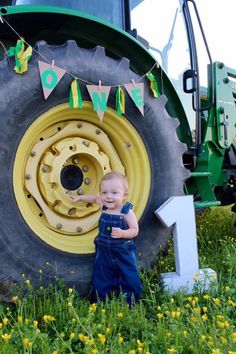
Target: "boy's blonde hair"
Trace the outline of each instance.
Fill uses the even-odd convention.
[[[107,180],[111,180],[115,178],[117,178],[121,180],[123,184],[125,193],[128,193],[128,181],[127,177],[122,174],[121,172],[115,171],[113,172],[109,172],[105,174],[102,178],[100,182],[100,190],[101,188],[101,184],[102,182]]]

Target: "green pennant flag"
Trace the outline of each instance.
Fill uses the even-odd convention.
[[[121,114],[125,113],[125,96],[123,90],[122,91],[121,86],[118,86],[118,88],[116,94],[116,111],[118,115],[123,115]]]
[[[146,74],[146,77],[149,79],[150,83],[150,88],[152,92],[154,97],[159,97],[160,95],[160,93],[158,89],[158,85],[154,75],[150,72]]]
[[[81,93],[77,79],[74,79],[71,84],[71,88],[69,98],[69,107],[72,108],[80,108],[80,110],[83,106],[82,98]]]

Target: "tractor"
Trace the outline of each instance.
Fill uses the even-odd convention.
[[[219,62],[213,63],[195,1],[189,0],[159,2],[157,15],[163,23],[155,37],[166,37],[159,46],[152,47],[148,40],[132,27],[131,15],[143,1],[137,0],[0,0],[0,227],[0,253],[1,259],[0,276],[1,292],[6,292],[13,284],[22,282],[22,273],[36,286],[40,283],[39,270],[43,275],[43,284],[48,284],[56,278],[63,278],[69,287],[76,287],[82,296],[89,295],[94,257],[94,242],[100,210],[97,205],[81,202],[73,203],[66,193],[93,194],[99,193],[99,181],[104,174],[110,171],[119,171],[127,175],[129,183],[129,199],[139,220],[140,233],[136,240],[140,265],[145,268],[151,267],[155,264],[158,254],[166,249],[171,230],[163,226],[153,212],[170,197],[188,194],[193,195],[196,209],[203,209],[216,205],[226,205],[235,203],[236,152],[235,127],[236,71]],[[198,38],[200,38],[207,58],[207,82],[205,87],[201,84],[199,58]],[[188,49],[178,50],[173,67],[170,60],[177,38],[177,24],[181,21],[184,32],[179,42],[186,42]],[[176,68],[178,61],[182,70],[172,75],[171,67]],[[104,92],[104,88],[110,88],[103,101],[98,99]],[[97,100],[93,99],[89,87],[97,92]],[[132,96],[125,87],[129,87],[136,96]],[[164,23],[171,24],[165,32]]]

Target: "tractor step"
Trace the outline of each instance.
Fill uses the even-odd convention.
[[[202,202],[194,202],[194,206],[196,209],[207,208],[215,206],[220,206],[221,204],[221,202],[219,201],[206,201]]]

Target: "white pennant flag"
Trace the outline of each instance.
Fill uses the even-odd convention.
[[[39,70],[40,72],[41,82],[45,99],[49,98],[48,97],[55,88],[61,79],[64,75],[66,71],[66,70],[60,68],[56,66],[53,66],[49,64],[44,62],[38,61]]]
[[[139,83],[133,82],[134,83],[125,84],[124,86],[126,89],[128,93],[134,102],[137,108],[138,108],[142,115],[144,115],[144,85],[143,83]]]
[[[107,102],[109,95],[111,87],[110,86],[92,85],[86,85],[88,91],[90,96],[93,103],[94,109],[97,113],[100,120],[102,122],[104,114],[104,113],[106,110],[107,106]]]

